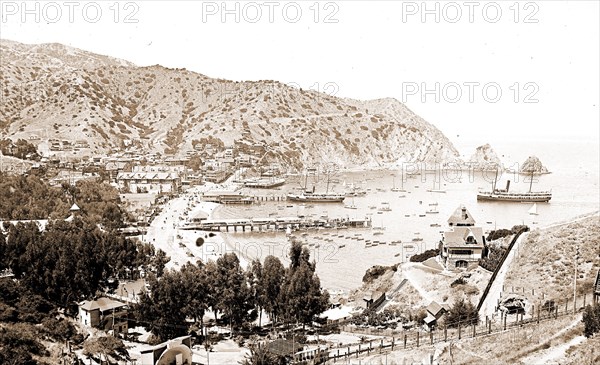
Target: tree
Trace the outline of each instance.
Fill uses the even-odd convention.
[[[249,319],[249,312],[252,308],[250,300],[250,290],[243,271],[241,269],[237,255],[233,253],[227,253],[217,259],[217,277],[219,285],[217,291],[218,296],[217,303],[217,308],[225,314],[229,320],[230,328],[233,335],[234,325],[239,326]]]
[[[595,303],[592,305],[587,305],[583,313],[582,321],[584,324],[584,334],[586,337],[590,337],[596,333],[600,331],[600,304]]]
[[[166,263],[170,262],[170,257],[166,255],[166,254],[163,250],[159,249],[156,253],[152,261],[152,265],[157,276],[160,277],[163,275],[164,270]]]
[[[270,317],[272,324],[274,324],[281,309],[281,304],[279,300],[281,294],[281,290],[285,276],[285,269],[280,260],[274,256],[270,255],[265,258],[263,270],[262,279],[260,283],[264,296],[260,302]]]
[[[256,259],[252,261],[252,262],[246,273],[250,291],[250,301],[251,305],[257,309],[259,316],[259,320],[258,324],[261,325],[262,319],[262,310],[264,305],[265,299],[265,293],[263,285],[262,287],[263,277],[263,269],[260,260]]]
[[[321,291],[320,281],[317,275],[315,274],[316,264],[310,262],[310,254],[309,250],[298,242],[293,242],[290,251],[290,266],[286,272],[284,284],[279,297],[283,304],[284,314],[288,321],[294,321],[302,323],[303,327],[307,324],[311,322],[314,317],[326,310],[329,300],[329,295],[327,291]]]
[[[134,311],[136,319],[145,325],[144,327],[149,330],[162,341],[185,335],[188,328],[186,324],[186,302],[188,299],[182,273],[178,271],[166,271],[161,278],[150,277],[148,281],[150,282],[150,294],[146,293],[141,293],[139,304],[134,307]]]
[[[285,364],[284,359],[276,355],[269,351],[266,345],[255,344],[250,347],[250,353],[245,355],[244,359],[239,363],[242,365],[274,365]]]
[[[449,311],[446,318],[446,322],[449,327],[453,327],[473,325],[477,324],[479,320],[479,315],[475,306],[469,301],[462,298],[458,298],[455,302]]]
[[[192,263],[186,263],[181,269],[183,285],[187,298],[182,312],[187,316],[195,320],[196,324],[199,320],[201,333],[203,329],[203,318],[205,313],[208,308],[208,288],[206,274],[203,266],[198,266]]]
[[[83,345],[83,354],[88,357],[98,357],[102,362],[102,356],[104,357],[104,361],[120,361],[129,360],[129,354],[123,342],[119,339],[112,336],[104,336],[100,337],[88,338]]]

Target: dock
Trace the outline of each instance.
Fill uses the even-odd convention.
[[[287,201],[286,195],[244,195],[238,191],[233,192],[231,191],[210,191],[202,194],[202,200],[206,202],[210,202],[222,204],[252,204],[256,202],[277,201]]]
[[[270,217],[268,218],[236,219],[209,219],[182,225],[178,228],[184,230],[189,230],[237,232],[251,232],[284,231],[288,229],[292,230],[329,229],[371,228],[371,221],[369,218],[359,219],[341,218],[323,219],[313,219],[302,217]]]

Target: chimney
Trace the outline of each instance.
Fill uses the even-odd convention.
[[[506,188],[506,192],[510,191],[509,190],[510,184],[510,180],[507,180]]]
[[[466,219],[467,217],[466,211],[466,207],[463,206],[462,209],[462,219]]]

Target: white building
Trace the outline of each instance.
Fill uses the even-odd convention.
[[[133,193],[163,193],[178,192],[181,186],[181,179],[179,174],[174,172],[119,172],[116,181],[120,189]]]

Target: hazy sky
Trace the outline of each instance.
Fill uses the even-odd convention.
[[[169,67],[182,67],[213,77],[237,80],[272,79],[345,97],[360,99],[394,97],[437,126],[457,145],[468,138],[493,143],[516,133],[522,138],[529,136],[552,139],[577,138],[598,144],[600,118],[599,1],[542,1],[452,2],[370,1],[196,2],[187,1],[27,2],[25,10],[21,1],[1,1],[0,37],[26,43],[56,42],[128,60],[140,65],[160,64]]]

